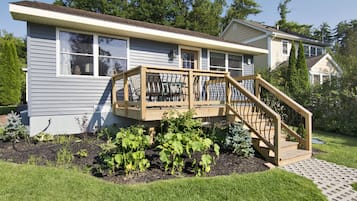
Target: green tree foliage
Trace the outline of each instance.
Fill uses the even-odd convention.
[[[288,88],[290,92],[296,91],[295,87],[297,87],[298,71],[297,73],[296,63],[297,65],[296,57],[296,53],[295,44],[296,43],[292,42],[292,46],[290,51],[289,60],[287,71],[287,83],[286,83]]]
[[[21,64],[17,54],[15,43],[14,40],[4,39],[1,41],[0,54],[0,105],[4,105],[19,104],[21,96],[22,74],[21,69]]]
[[[336,46],[337,53],[348,56],[348,55],[357,56],[357,18],[356,20],[352,20],[348,22],[347,21],[343,21],[338,24],[335,29],[335,34]]]
[[[296,22],[292,22],[287,20],[287,14],[291,12],[288,8],[287,5],[292,1],[290,0],[285,0],[281,2],[280,2],[278,6],[278,10],[281,18],[276,24],[279,28],[280,29],[287,32],[299,34],[307,37],[311,37],[311,31],[312,25],[300,24]]]
[[[298,76],[297,82],[295,87],[295,91],[290,91],[294,94],[294,98],[300,103],[304,105],[307,105],[309,100],[307,98],[311,92],[310,90],[310,86],[308,70],[304,53],[304,48],[302,43],[300,40],[299,44],[296,68]]]
[[[209,0],[195,0],[197,1],[193,1],[192,8],[192,10],[189,15],[190,23],[189,29],[210,34],[213,35],[218,35],[220,32],[220,23],[221,19],[220,15],[222,14],[224,1],[220,0],[214,0],[213,2]]]
[[[315,38],[315,39],[323,42],[328,44],[332,44],[333,40],[333,36],[332,33],[331,28],[326,21],[319,26],[319,27],[314,29],[313,34],[313,38]]]
[[[226,15],[223,19],[222,28],[225,28],[229,23],[232,19],[245,19],[250,15],[255,15],[260,13],[262,11],[258,8],[260,8],[260,5],[253,0],[234,0],[228,9]]]

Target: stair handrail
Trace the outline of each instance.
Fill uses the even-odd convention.
[[[299,143],[303,143],[305,147],[305,149],[311,151],[312,149],[311,139],[312,129],[312,113],[305,108],[280,90],[262,78],[260,74],[255,75],[235,77],[233,78],[238,81],[251,80],[251,79],[255,80],[255,93],[256,97],[260,99],[260,97],[261,87],[262,87],[268,91],[278,99],[287,105],[291,108],[297,113],[301,115],[305,120],[305,128],[306,134],[304,139],[294,131],[285,123],[282,120],[282,126],[288,133],[296,138],[299,142]]]
[[[259,108],[264,110],[268,115],[274,119],[274,146],[269,148],[273,148],[274,153],[276,162],[277,165],[278,163],[279,157],[280,143],[281,123],[281,119],[280,115],[273,110],[267,105],[244,87],[239,84],[235,79],[228,74],[227,74],[225,78],[226,79],[227,87],[226,89],[229,90],[231,85],[232,86],[236,88],[244,95],[248,98],[259,107]],[[232,111],[233,109],[230,104],[230,100],[228,97],[226,101],[227,107],[227,111]],[[233,112],[236,116],[240,116],[234,110]],[[250,127],[247,122],[242,119],[247,125],[249,127]],[[263,138],[262,140],[269,146],[269,145]],[[260,137],[260,133],[256,133],[259,137]],[[226,93],[228,94],[231,92],[227,91]]]

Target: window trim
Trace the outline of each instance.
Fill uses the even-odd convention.
[[[178,64],[178,68],[183,69],[181,55],[181,51],[182,49],[185,50],[197,51],[198,53],[197,58],[198,56],[197,60],[198,58],[197,66],[198,64],[197,70],[201,70],[202,68],[202,48],[194,47],[190,46],[178,45],[178,59],[179,57],[178,62],[179,62]]]
[[[282,47],[281,45],[282,49],[282,55],[286,56],[289,55],[289,43],[291,43],[287,40],[283,40],[281,41]],[[286,43],[287,48],[286,49],[286,53],[284,53],[284,43]]]
[[[130,50],[130,38],[121,36],[104,34],[95,32],[81,31],[70,29],[56,27],[56,77],[75,78],[83,78],[88,79],[86,78],[94,79],[92,78],[99,79],[111,79],[111,76],[99,76],[99,45],[98,40],[99,36],[106,37],[114,38],[116,39],[125,40],[127,44],[126,50],[127,52],[127,70],[131,69],[130,68],[130,54],[129,56]],[[65,75],[61,74],[60,58],[61,54],[60,47],[60,39],[59,35],[61,31],[81,34],[92,35],[93,37],[93,75]],[[90,55],[78,53],[73,53],[76,54],[85,56],[89,56]]]
[[[329,73],[322,73],[314,72],[310,72],[311,82],[311,83],[313,86],[315,81],[314,78],[315,75],[319,76],[320,81],[319,85],[322,85],[324,83],[323,78],[323,76],[327,76],[330,78],[327,80],[331,81],[332,77],[332,76],[336,76],[336,75]]]
[[[230,72],[229,69],[230,69],[229,64],[229,56],[227,55],[241,56],[242,58],[242,66],[241,68],[242,76],[244,76],[244,65],[245,67],[244,60],[244,55],[236,53],[232,53],[228,52],[213,50],[208,50],[207,53],[207,61],[208,69],[211,70],[210,60],[211,62],[210,56],[211,52],[216,53],[220,53],[225,55],[225,68],[224,66],[225,71],[223,72]],[[215,68],[219,68],[223,69],[222,67],[218,66]]]

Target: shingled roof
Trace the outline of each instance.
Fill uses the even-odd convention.
[[[86,17],[119,23],[124,24],[153,29],[182,34],[192,36],[214,40],[238,44],[247,46],[254,47],[249,45],[244,44],[225,40],[222,38],[199,32],[185,29],[176,28],[168,26],[155,24],[146,22],[128,19],[123,18],[104,14],[93,12],[72,8],[39,2],[31,1],[19,1],[21,2],[10,3],[16,5],[23,6],[51,11],[79,16]]]

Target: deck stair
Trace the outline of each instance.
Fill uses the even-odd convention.
[[[311,113],[280,91],[271,85],[259,76],[249,76],[231,77],[228,73],[220,72],[184,69],[173,69],[154,67],[145,67],[141,66],[117,75],[112,78],[112,93],[113,113],[120,116],[146,122],[160,120],[163,114],[169,110],[174,109],[180,111],[186,111],[193,108],[197,114],[196,117],[225,117],[227,121],[238,120],[244,123],[251,132],[253,146],[265,159],[277,165],[284,165],[311,157]],[[301,132],[296,132],[298,127]]]

